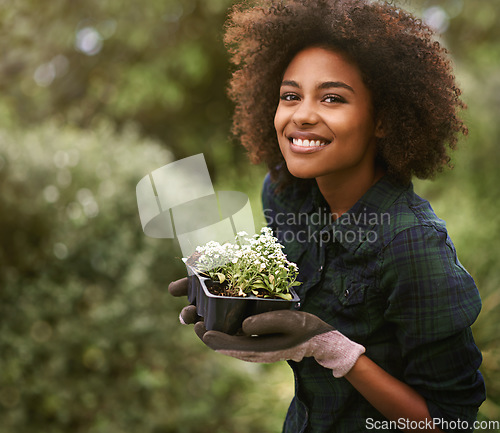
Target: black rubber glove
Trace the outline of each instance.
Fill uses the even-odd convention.
[[[194,324],[202,320],[202,319],[197,313],[195,305],[189,305],[182,309],[180,314],[179,319],[182,324]],[[177,297],[187,296],[188,290],[188,277],[183,278],[170,283],[168,287],[168,290],[171,295]]]
[[[242,329],[244,335],[234,336],[215,331],[206,331],[203,322],[198,322],[195,326],[195,331],[205,344],[220,353],[246,361],[264,363],[271,363],[284,360],[293,360],[299,362],[305,357],[314,357],[318,363],[326,368],[331,369],[335,377],[342,377],[351,369],[358,359],[365,351],[364,347],[354,342],[314,315],[305,312],[292,310],[279,310],[248,317],[243,323]]]

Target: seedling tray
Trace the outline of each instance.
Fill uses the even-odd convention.
[[[290,309],[296,307],[300,300],[294,289],[290,287],[291,300],[268,298],[260,298],[253,295],[245,297],[236,297],[216,295],[211,293],[208,288],[213,283],[212,280],[198,273],[190,266],[186,264],[188,271],[188,299],[191,304],[196,305],[197,312],[199,316],[203,317],[206,329],[220,331],[229,334],[236,334],[241,327],[243,320],[250,316],[270,311]]]

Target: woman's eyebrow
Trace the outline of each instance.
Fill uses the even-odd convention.
[[[285,86],[289,86],[297,88],[300,88],[300,86],[296,81],[290,80],[285,80],[281,82],[281,87]]]
[[[318,89],[340,88],[344,88],[352,92],[353,93],[355,93],[353,88],[344,82],[340,81],[328,81],[326,82],[322,82],[322,83],[318,85]],[[300,89],[301,87],[296,81],[290,80],[284,80],[281,84],[282,88],[284,86],[289,86],[293,87],[298,88]]]
[[[352,92],[353,93],[355,93],[353,88],[344,82],[340,81],[328,81],[321,83],[318,87],[319,89],[338,88],[344,88]]]

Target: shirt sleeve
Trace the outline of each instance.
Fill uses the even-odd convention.
[[[383,251],[383,271],[380,285],[387,294],[386,320],[394,324],[404,364],[404,380],[425,398],[432,417],[453,427],[459,419],[464,427],[465,420],[470,428],[462,431],[471,431],[479,406],[485,398],[484,381],[478,370],[482,357],[474,341],[470,327],[479,314],[481,303],[478,291],[472,278],[459,262],[453,245],[446,231],[432,226],[415,226],[400,232]],[[445,431],[454,431],[453,428],[441,428]]]

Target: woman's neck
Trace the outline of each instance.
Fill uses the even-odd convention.
[[[385,172],[380,167],[374,167],[373,170],[368,170],[361,173],[357,172],[355,176],[351,176],[343,174],[337,174],[319,177],[316,180],[321,193],[329,205],[331,214],[336,218],[340,217],[344,213],[351,209],[358,200],[379,180],[384,176]]]

